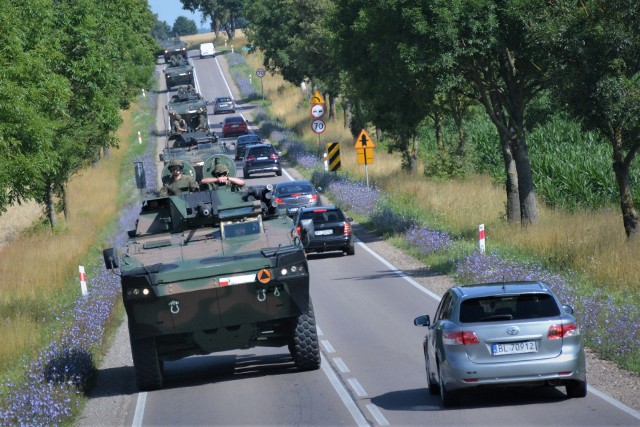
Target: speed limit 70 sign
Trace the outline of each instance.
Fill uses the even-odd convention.
[[[320,119],[319,119],[312,121],[311,125],[312,131],[318,134],[319,134],[325,131],[326,127],[326,125],[324,121]]]

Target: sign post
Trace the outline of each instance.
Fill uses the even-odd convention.
[[[310,102],[312,106],[311,111],[311,115],[313,118],[311,125],[312,130],[318,135],[318,146],[320,143],[320,134],[325,131],[326,127],[326,123],[321,119],[323,117],[325,109],[324,108],[324,100],[319,92],[315,90]]]
[[[260,78],[261,86],[262,98],[264,101],[264,95],[263,80],[262,80],[266,73],[265,69],[264,68],[260,68],[256,70],[256,75]]]
[[[374,163],[374,152],[375,144],[373,140],[370,136],[363,128],[355,141],[354,147],[357,151],[358,163],[360,165],[365,164],[365,170],[367,187],[369,188],[368,165]]]

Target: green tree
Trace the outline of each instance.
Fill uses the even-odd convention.
[[[218,38],[220,30],[223,25],[229,39],[233,40],[235,36],[236,24],[236,20],[242,15],[243,0],[180,0],[184,9],[193,12],[199,12],[204,16],[210,18],[213,32],[214,30],[216,38]]]
[[[506,2],[501,0],[434,0],[424,10],[431,28],[425,40],[414,40],[418,44],[422,44],[424,49],[415,53],[431,56],[433,63],[432,67],[439,78],[448,79],[452,76],[464,83],[461,87],[466,96],[479,102],[483,107],[498,131],[500,148],[504,163],[507,200],[507,219],[509,223],[519,223],[523,226],[537,223],[538,215],[536,197],[526,139],[527,131],[525,112],[528,104],[544,88],[548,81],[544,71],[550,67],[554,59],[542,48],[531,30],[530,20],[544,19],[548,2],[537,0],[514,0]]]
[[[630,167],[640,147],[640,56],[637,51],[640,44],[640,3],[621,0],[570,0],[550,3],[546,9],[546,20],[530,21],[545,43],[539,47],[552,52],[557,61],[552,74],[552,93],[558,104],[573,114],[587,130],[597,130],[608,139],[612,148],[612,164],[618,187],[624,229],[629,240],[638,236],[638,215],[631,191]]]
[[[157,13],[155,16],[156,21],[151,31],[152,37],[158,40],[166,39],[173,36],[171,26],[165,21],[160,21],[158,18]]]
[[[197,34],[197,27],[195,21],[191,20],[184,16],[178,16],[175,21],[172,28],[173,33],[177,36],[181,36]]]

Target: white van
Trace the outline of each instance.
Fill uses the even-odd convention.
[[[215,56],[215,51],[214,44],[210,42],[211,43],[204,43],[200,45],[200,58],[203,58],[209,56]]]

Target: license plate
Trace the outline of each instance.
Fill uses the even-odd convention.
[[[332,229],[329,229],[325,230],[319,230],[315,231],[315,235],[319,236],[320,235],[329,235],[333,234],[333,230]]]
[[[296,207],[294,208],[290,208],[287,210],[291,213],[294,213],[298,211],[298,208]]]
[[[269,158],[267,157],[258,157],[257,160],[266,160]]]
[[[498,355],[517,354],[526,353],[537,352],[537,345],[536,341],[527,341],[523,342],[505,343],[492,344],[492,355]]]

